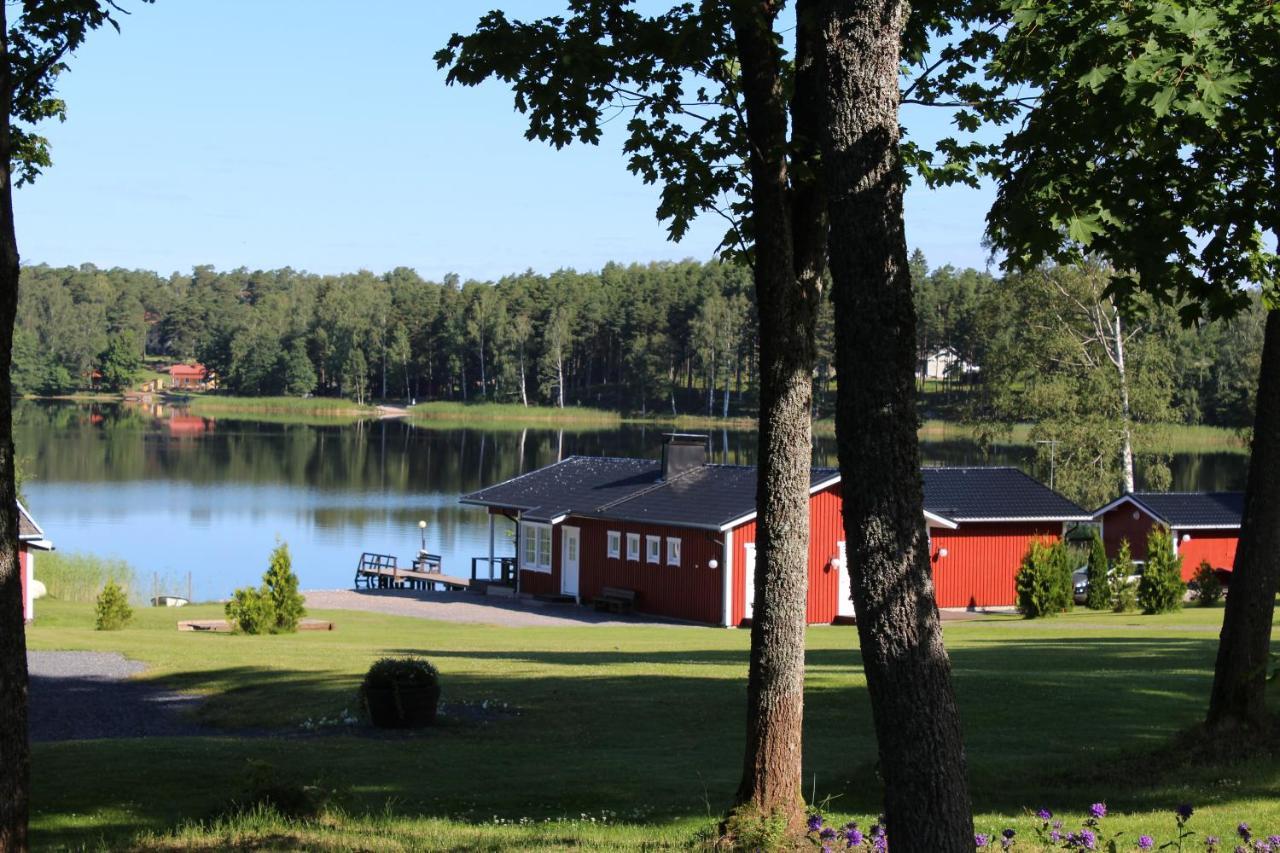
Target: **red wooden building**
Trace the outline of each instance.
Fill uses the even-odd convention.
[[[607,586],[635,591],[637,611],[695,622],[733,626],[750,619],[756,544],[755,467],[706,464],[706,437],[672,435],[664,446],[662,460],[574,457],[462,497],[462,502],[487,508],[491,519],[504,516],[516,525],[517,587],[520,593],[591,601]],[[939,606],[994,606],[1014,603],[1013,576],[1031,538],[1062,536],[1064,523],[1088,520],[1088,513],[1014,469],[956,469],[925,469],[926,510],[940,584],[947,581],[948,599],[939,598]],[[839,472],[831,468],[814,468],[811,475],[808,622],[825,624],[854,615],[846,572]],[[989,489],[986,498],[966,498],[963,512],[955,512],[955,496],[967,487]]]
[[[45,534],[20,501],[17,505],[19,516],[19,573],[23,604],[24,621],[29,622],[34,618],[33,582],[35,557],[33,552],[41,550],[46,551],[54,549],[52,543],[45,539]]]
[[[1011,607],[1016,603],[1015,576],[1033,540],[1048,543],[1060,540],[1072,526],[1091,520],[1087,511],[1020,471],[1009,467],[924,468],[925,512],[934,572],[935,595],[939,608]]]
[[[1137,492],[1123,495],[1094,512],[1093,519],[1100,524],[1108,556],[1114,559],[1123,540],[1128,541],[1133,559],[1144,560],[1148,558],[1147,541],[1153,527],[1161,525],[1170,529],[1175,554],[1182,556],[1182,579],[1189,581],[1203,560],[1215,568],[1229,570],[1233,568],[1243,510],[1243,492]]]
[[[170,384],[173,389],[201,389],[206,387],[208,383],[208,372],[205,366],[199,363],[192,364],[175,364],[169,367]]]

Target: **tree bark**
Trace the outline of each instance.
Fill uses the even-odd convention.
[[[1280,572],[1280,309],[1271,309],[1267,314],[1241,535],[1224,616],[1207,719],[1209,728],[1225,732],[1239,727],[1260,728],[1266,723],[1265,692],[1269,664],[1273,613]]]
[[[0,4],[0,851],[24,851],[29,848],[28,825],[30,758],[27,723],[28,680],[18,544],[11,402],[12,385],[10,374],[12,341],[20,271],[13,212],[10,121],[13,84],[9,54],[7,17],[4,4]]]
[[[821,0],[826,73],[827,136],[823,153],[831,229],[829,251],[835,307],[837,390],[836,425],[852,591],[885,788],[885,818],[894,851],[973,851],[973,834],[961,727],[931,581],[930,553],[923,523],[923,497],[914,392],[915,316],[902,215],[903,173],[898,153],[899,43],[907,8],[903,0]]]
[[[1129,380],[1125,357],[1123,329],[1120,313],[1116,307],[1113,326],[1115,338],[1115,363],[1118,373],[1121,394],[1123,430],[1122,437],[1122,474],[1125,491],[1130,494],[1135,491],[1134,460],[1132,442],[1132,419],[1129,390]]]
[[[788,111],[773,23],[783,3],[736,0],[731,7],[731,20],[739,57],[749,145],[755,249],[754,281],[760,318],[760,398],[757,503],[759,517],[748,693],[747,733],[743,773],[736,800],[738,813],[783,818],[792,830],[801,830],[804,818],[802,791],[802,739],[811,445],[810,409],[816,308],[814,262],[807,249],[825,241],[812,237],[818,205],[800,202],[799,194],[817,195],[816,183],[788,169]],[[805,0],[797,8],[797,78],[793,110],[812,86],[811,27],[804,21]],[[802,187],[793,198],[792,180],[798,176]]]

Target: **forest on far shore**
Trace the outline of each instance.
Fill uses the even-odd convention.
[[[630,412],[704,415],[751,414],[754,409],[758,339],[750,271],[728,263],[686,261],[606,266],[598,272],[521,273],[490,282],[425,279],[406,267],[383,274],[316,275],[291,269],[218,271],[207,265],[166,277],[144,270],[33,266],[23,268],[12,372],[16,392],[47,395],[129,387],[146,357],[202,362],[217,374],[221,389],[236,395],[342,396],[361,402],[375,399],[523,402],[529,405],[587,405]],[[1259,311],[1234,322],[1182,327],[1174,306],[1139,304],[1120,312],[1104,291],[1108,272],[1100,267],[1052,268],[1006,278],[973,269],[931,268],[918,250],[911,258],[918,316],[917,345],[921,369],[932,354],[950,350],[952,368],[930,399],[960,401],[941,415],[978,421],[1037,421],[1101,407],[1119,381],[1107,347],[1107,324],[1126,348],[1136,422],[1249,426],[1263,334]],[[819,318],[815,413],[827,414],[833,405],[831,308],[828,303]]]

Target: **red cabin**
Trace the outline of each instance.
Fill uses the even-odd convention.
[[[935,597],[940,608],[964,608],[1009,607],[1016,604],[1015,577],[1032,542],[1052,543],[1060,540],[1072,526],[1091,520],[1084,509],[1015,468],[1005,467],[924,468],[925,516],[930,538],[930,554],[934,569]]]
[[[204,365],[199,363],[192,364],[174,364],[168,370],[170,378],[171,387],[177,389],[199,389],[207,386],[208,372]]]
[[[694,622],[734,626],[750,620],[756,543],[756,468],[707,464],[704,436],[668,435],[661,461],[623,458],[574,457],[462,497],[464,503],[486,507],[492,516],[505,516],[516,525],[517,591],[526,594],[592,601],[608,587],[633,592],[637,611]],[[939,577],[948,579],[949,598],[939,597],[939,606],[996,606],[1014,603],[1013,577],[1031,538],[1060,537],[1065,522],[1088,520],[1088,513],[1014,469],[925,469],[926,510]],[[829,623],[854,615],[846,571],[839,471],[816,467],[811,472],[808,622]],[[990,501],[1003,496],[1013,503],[955,515],[942,514],[966,485],[991,490]],[[987,502],[982,496],[965,498],[973,508]]]
[[[1093,519],[1101,524],[1103,538],[1108,556],[1114,559],[1123,539],[1129,542],[1132,559],[1147,560],[1147,541],[1153,527],[1159,524],[1170,529],[1175,555],[1182,556],[1182,574],[1184,582],[1191,580],[1200,563],[1206,561],[1215,569],[1231,570],[1234,564],[1243,510],[1243,492],[1140,492],[1125,494],[1094,512]]]
[[[22,504],[18,502],[17,506],[19,514],[19,544],[18,551],[20,584],[23,603],[24,622],[31,622],[34,617],[34,601],[33,590],[34,568],[34,551],[42,550],[46,551],[53,550],[53,544],[45,539],[45,534]]]

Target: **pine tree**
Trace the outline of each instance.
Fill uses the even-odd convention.
[[[1148,539],[1148,555],[1146,567],[1140,582],[1138,592],[1138,603],[1146,614],[1157,614],[1175,611],[1181,609],[1185,586],[1181,578],[1182,557],[1174,555],[1171,533],[1168,528],[1159,526],[1152,529]]]
[[[1130,612],[1136,608],[1135,589],[1128,579],[1134,574],[1135,568],[1132,560],[1130,546],[1128,540],[1124,538],[1121,542],[1110,579],[1110,593],[1113,611],[1119,613]]]
[[[305,615],[304,598],[298,591],[299,581],[291,566],[291,560],[287,543],[281,542],[272,553],[268,568],[263,578],[264,588],[272,601],[275,621],[272,633],[291,633],[296,631],[300,620]]]
[[[1113,604],[1108,571],[1108,563],[1104,543],[1099,532],[1095,529],[1089,554],[1087,576],[1088,583],[1086,605],[1090,610],[1106,610],[1111,608]]]

